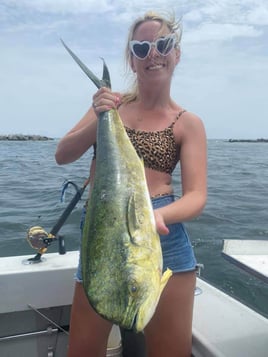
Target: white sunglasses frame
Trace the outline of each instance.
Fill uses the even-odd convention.
[[[173,34],[169,34],[163,37],[158,38],[157,40],[152,42],[148,41],[143,41],[131,40],[129,43],[129,47],[131,52],[136,58],[140,60],[144,60],[148,57],[150,52],[151,52],[153,45],[159,55],[163,56],[167,56],[176,46],[176,36],[173,32]],[[173,40],[173,44],[172,47],[168,53],[164,54],[159,51],[157,47],[158,42],[160,41],[167,40],[165,39],[169,39]],[[137,55],[133,49],[133,48],[135,44],[144,45],[142,44],[147,44],[149,45],[149,49],[147,55],[143,58],[142,58]]]

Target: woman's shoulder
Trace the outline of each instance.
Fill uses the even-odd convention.
[[[178,122],[179,122],[184,126],[186,127],[197,126],[203,125],[203,121],[200,116],[199,116],[196,114],[185,109],[183,109],[178,113],[179,118]]]
[[[181,138],[189,135],[193,136],[192,135],[201,133],[205,131],[203,120],[202,121],[201,117],[194,113],[187,110],[184,110],[177,121],[174,126],[174,132],[175,136],[177,136]]]

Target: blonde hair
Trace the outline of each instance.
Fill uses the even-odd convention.
[[[167,26],[170,32],[176,34],[176,48],[179,48],[182,34],[182,27],[181,20],[176,20],[175,16],[176,15],[172,14],[166,17],[155,12],[149,11],[135,21],[130,28],[129,32],[126,46],[125,51],[125,62],[127,71],[131,71],[131,65],[130,65],[132,57],[133,56],[129,48],[129,44],[131,40],[133,40],[134,35],[137,28],[143,23],[147,21],[158,21],[161,25],[160,29],[158,34],[161,35]],[[123,95],[122,101],[125,103],[129,103],[136,100],[138,96],[138,88],[136,78],[135,78],[129,91]]]

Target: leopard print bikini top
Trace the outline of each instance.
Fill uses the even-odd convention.
[[[167,173],[171,175],[177,164],[179,160],[179,151],[175,141],[173,130],[173,126],[180,117],[186,110],[180,111],[171,125],[163,130],[159,131],[152,131],[152,132],[137,130],[126,127],[124,127],[138,155],[143,159],[144,165],[146,168],[150,168],[158,171]],[[95,148],[94,144],[94,153],[93,160],[96,156]]]
[[[171,125],[163,130],[150,132],[146,131],[141,131],[125,127],[127,133],[136,151],[141,158],[143,158],[144,166],[158,171],[167,173],[171,175],[177,164],[179,160],[179,151],[176,144],[174,135],[173,131],[173,127],[176,122],[180,117],[186,110],[182,110],[176,117],[176,118]]]

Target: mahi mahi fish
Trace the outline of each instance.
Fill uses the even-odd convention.
[[[153,210],[147,186],[143,162],[137,154],[125,130],[117,110],[112,109],[99,114],[97,129],[97,143],[95,176],[86,215],[82,241],[82,272],[84,289],[90,304],[98,314],[106,319],[127,329],[131,329],[137,332],[142,331],[153,316],[161,294],[172,272],[168,269],[162,274],[162,254],[159,236],[156,229]],[[100,81],[63,42],[66,49],[97,87],[106,86],[110,87],[110,78],[108,68],[103,60],[103,77]]]

